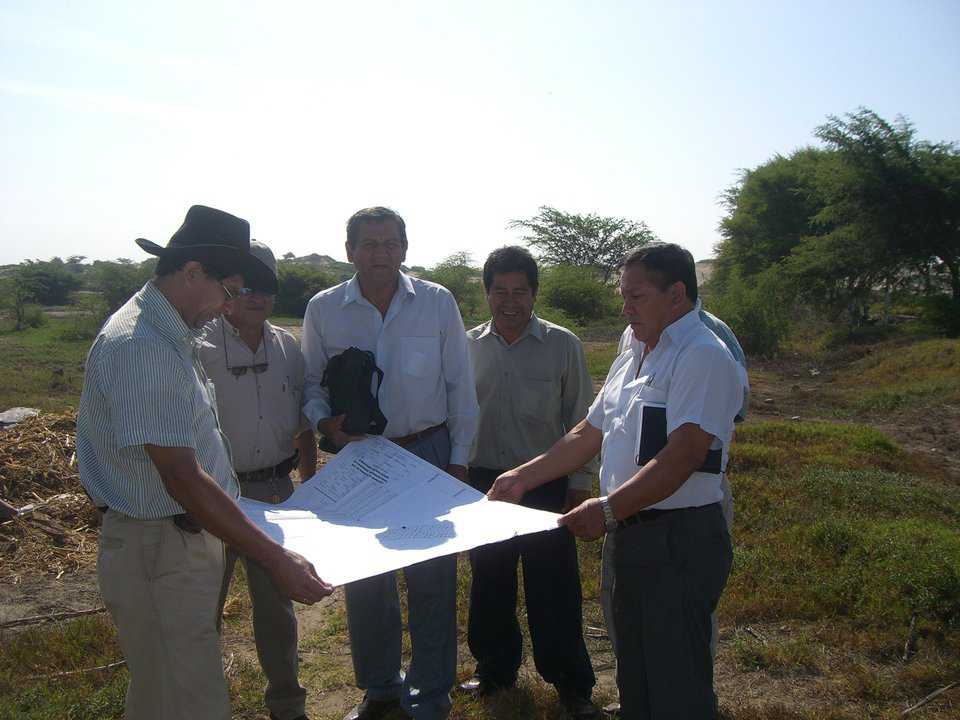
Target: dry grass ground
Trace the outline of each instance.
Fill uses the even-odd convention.
[[[960,482],[957,475],[960,348],[957,343],[900,336],[864,345],[832,349],[807,342],[778,362],[759,365],[750,372],[755,389],[751,418],[738,430],[730,473],[737,502],[735,568],[720,607],[721,639],[716,673],[723,714],[730,720],[810,720],[822,718],[894,718],[932,692],[960,678]],[[0,630],[0,720],[121,718],[126,669],[108,665],[122,659],[108,617],[101,615],[17,630]],[[309,692],[310,717],[339,719],[361,693],[354,688],[341,591],[319,605],[300,609],[302,680]],[[224,653],[237,719],[267,718],[260,701],[262,682],[251,637],[249,605],[241,575],[233,584],[225,620]],[[518,688],[481,703],[457,697],[452,718],[463,720],[562,718],[552,690],[539,680],[528,659]],[[580,545],[588,644],[600,681],[595,697],[602,702],[614,700],[613,663],[597,599],[598,544]],[[90,576],[54,578],[38,570],[39,583],[0,589],[0,605],[20,592],[24,613],[90,606],[91,600],[76,591]],[[960,689],[953,688],[908,716],[942,720],[960,715]],[[470,565],[460,558],[460,677],[467,677],[474,668],[464,641]],[[613,352],[611,344],[590,344],[591,373],[602,378]]]

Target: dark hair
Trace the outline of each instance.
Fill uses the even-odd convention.
[[[240,254],[227,250],[211,248],[193,248],[187,247],[182,249],[168,250],[158,259],[154,272],[155,276],[159,278],[170,275],[182,269],[187,262],[194,261],[199,262],[205,273],[216,280],[222,280],[233,275],[242,274],[242,262]]]
[[[376,206],[359,210],[351,216],[347,223],[347,241],[351,248],[355,248],[358,239],[359,227],[364,223],[370,222],[379,223],[389,220],[394,220],[397,224],[402,244],[405,250],[408,245],[404,220],[397,212],[389,208],[381,206]]]
[[[653,243],[648,245],[633,248],[627,252],[620,266],[622,270],[631,265],[640,264],[652,275],[651,280],[661,291],[665,291],[668,287],[676,282],[684,283],[687,298],[696,303],[698,291],[695,264],[692,254],[687,250],[676,244],[670,243]]]
[[[515,272],[524,272],[533,294],[537,292],[539,284],[539,273],[536,261],[527,249],[517,246],[506,246],[494,250],[488,257],[483,266],[483,283],[485,291],[489,292],[495,274]]]

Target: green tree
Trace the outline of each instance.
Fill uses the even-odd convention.
[[[729,275],[723,292],[711,295],[706,305],[708,310],[724,320],[734,331],[744,350],[750,355],[770,356],[777,351],[782,340],[788,335],[790,327],[790,309],[792,305],[792,292],[789,282],[779,265],[774,265],[746,280],[735,267]]]
[[[281,314],[299,317],[303,317],[308,302],[317,292],[335,285],[335,279],[330,275],[308,265],[281,261],[278,265],[278,291],[276,303],[276,310]]]
[[[70,302],[70,294],[81,286],[80,280],[76,275],[68,270],[66,264],[58,256],[48,261],[37,261],[27,260],[22,263],[19,276],[21,280],[30,284],[36,301],[43,305],[64,305]]]
[[[861,247],[868,242],[874,249],[870,259],[886,255],[888,275],[895,273],[911,263],[924,263],[934,258],[946,268],[954,300],[960,301],[960,156],[953,143],[932,143],[918,140],[912,123],[899,116],[892,124],[870,110],[862,108],[843,117],[830,116],[825,124],[817,128],[816,135],[835,152],[836,160],[829,172],[821,173],[819,180],[826,205],[817,218],[832,225],[837,242],[849,242],[853,237]]]
[[[729,273],[736,271],[742,277],[750,277],[783,260],[799,245],[804,237],[815,235],[820,230],[813,219],[825,206],[818,191],[818,168],[829,161],[829,152],[805,147],[787,156],[778,155],[754,169],[742,171],[738,182],[723,193],[721,201],[727,212],[720,224],[721,241],[716,248],[717,256],[713,278],[715,286],[722,288]]]
[[[37,318],[37,324],[42,321],[43,313],[31,313],[31,304],[36,302],[39,288],[36,277],[24,273],[24,264],[15,267],[7,274],[0,278],[0,306],[9,311],[14,322],[14,331],[19,331],[31,324],[30,320],[31,316]],[[39,310],[35,305],[34,309]]]
[[[576,267],[565,265],[555,265],[542,269],[537,302],[544,306],[560,310],[564,315],[572,318],[579,324],[583,325],[590,321],[617,314],[619,306],[614,288],[603,280],[598,272],[592,268]]]
[[[596,268],[605,282],[609,281],[626,252],[632,247],[645,245],[656,241],[657,237],[643,221],[637,222],[622,218],[604,217],[593,214],[584,215],[564,212],[548,206],[541,206],[537,215],[531,218],[510,221],[507,227],[525,231],[522,240],[537,250],[541,261],[547,264]]]
[[[152,276],[156,261],[151,259],[137,265],[124,257],[114,261],[95,261],[88,271],[87,280],[87,287],[100,293],[106,303],[109,312],[113,312],[121,306],[147,282]]]
[[[421,278],[441,285],[450,291],[457,301],[462,316],[469,321],[476,320],[485,313],[485,302],[480,269],[474,266],[471,254],[465,251],[459,251],[452,254],[433,267],[420,273]]]

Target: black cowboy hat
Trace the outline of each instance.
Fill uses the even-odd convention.
[[[267,289],[272,288],[276,293],[277,282],[276,277],[262,261],[250,253],[250,227],[247,221],[223,211],[200,205],[193,205],[188,211],[182,225],[173,235],[165,248],[144,238],[136,238],[136,243],[147,253],[161,257],[178,253],[187,259],[191,251],[197,250],[222,251],[225,257],[233,255],[237,260],[240,273],[244,276],[245,285]]]

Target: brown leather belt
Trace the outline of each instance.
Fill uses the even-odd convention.
[[[447,427],[446,421],[439,424],[411,434],[388,439],[402,447],[405,447],[418,441],[426,438]]]

